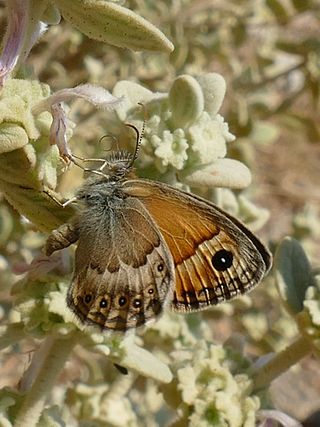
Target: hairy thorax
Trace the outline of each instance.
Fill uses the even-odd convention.
[[[83,202],[85,206],[93,208],[97,208],[99,210],[102,208],[110,208],[114,205],[118,205],[116,204],[127,197],[121,189],[122,184],[122,180],[118,180],[116,181],[106,177],[100,178],[93,177],[95,178],[89,180],[77,193],[77,199],[81,202]]]

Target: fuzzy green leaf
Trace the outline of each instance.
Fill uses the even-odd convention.
[[[282,302],[289,313],[290,314],[296,314],[302,311],[306,290],[313,283],[313,279],[309,262],[305,253],[302,247],[298,241],[287,236],[281,243],[276,252],[275,258],[276,283]]]
[[[196,79],[188,75],[182,75],[175,79],[169,93],[169,99],[172,112],[172,118],[175,126],[182,128],[196,120],[202,112],[204,108],[204,96],[201,87]]]
[[[0,154],[10,152],[14,150],[18,149],[26,145],[29,141],[28,135],[24,129],[18,125],[11,123],[0,123]]]
[[[67,222],[74,213],[73,207],[69,206],[65,208],[60,207],[55,201],[47,195],[51,191],[47,188],[42,191],[7,182],[0,180],[0,190],[4,195],[7,200],[20,214],[24,216],[37,226],[40,231],[47,232],[59,227],[63,223]]]
[[[55,4],[59,9],[64,18],[79,30],[90,38],[117,46],[134,50],[143,50],[171,52],[174,48],[172,43],[168,40],[162,32],[146,20],[128,9],[113,3],[102,0],[54,0]]]
[[[208,112],[213,116],[217,114],[222,104],[226,91],[226,83],[224,79],[220,74],[216,73],[210,73],[195,77],[202,89],[204,98],[204,109]]]

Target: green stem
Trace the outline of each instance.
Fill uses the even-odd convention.
[[[290,68],[282,71],[277,74],[267,77],[260,81],[249,84],[243,85],[245,84],[239,84],[239,89],[241,89],[245,87],[250,89],[251,90],[255,90],[261,87],[265,87],[267,84],[272,83],[280,78],[281,78],[288,75],[293,72],[305,66],[306,61],[302,59],[302,61]]]
[[[15,420],[14,427],[32,427],[36,426],[44,407],[46,400],[52,389],[60,372],[69,356],[70,353],[78,340],[76,332],[72,336],[67,339],[57,339],[47,338],[49,350],[45,352],[45,357],[34,381],[24,400]]]
[[[304,357],[308,355],[313,349],[312,344],[309,340],[304,337],[301,337],[284,350],[277,354],[268,362],[264,365],[257,369],[253,372],[253,376],[254,392],[258,391],[269,386],[272,381],[302,359]]]

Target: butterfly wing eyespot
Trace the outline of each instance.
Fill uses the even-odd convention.
[[[98,325],[103,329],[122,331],[142,325],[156,318],[162,311],[166,303],[171,296],[170,291],[173,287],[174,279],[174,268],[173,261],[166,243],[154,222],[139,200],[127,200],[124,211],[118,216],[118,212],[109,212],[112,217],[113,227],[111,231],[115,234],[110,234],[110,228],[104,224],[103,230],[96,230],[88,224],[86,228],[81,230],[75,257],[75,271],[68,295],[67,302],[72,311],[85,323]],[[108,219],[104,218],[104,222],[108,224]]]
[[[106,309],[108,306],[108,299],[104,297],[100,300],[100,301],[99,305],[101,309]]]
[[[214,268],[219,271],[224,271],[231,267],[233,262],[233,255],[231,251],[228,251],[224,249],[221,249],[213,255],[212,256],[211,260],[213,268]]]
[[[142,299],[139,295],[139,297],[137,297],[134,299],[133,300],[132,304],[134,309],[140,309],[142,306],[143,304]]]
[[[170,289],[173,283],[173,271],[164,265],[163,272],[160,277],[156,268],[159,262],[152,262],[151,260],[137,270],[137,268],[127,267],[119,270],[119,278],[126,276],[131,277],[132,281],[128,282],[117,280],[113,273],[105,272],[103,284],[97,282],[95,295],[88,294],[85,290],[88,286],[88,282],[82,281],[79,289],[79,283],[73,282],[69,292],[68,305],[84,323],[98,324],[104,329],[125,330],[142,325],[151,320],[155,319],[162,311],[164,306]],[[149,257],[151,259],[158,254],[152,253]],[[149,280],[147,283],[144,282],[145,278]]]
[[[125,295],[121,295],[118,299],[117,303],[120,308],[123,307],[125,307],[128,303],[129,300],[128,299]]]
[[[199,197],[173,188],[165,184],[144,180],[133,180],[125,183],[123,187],[124,192],[140,199],[157,224],[168,246],[174,261],[175,269],[175,283],[172,302],[172,308],[177,311],[189,311],[198,310],[233,298],[240,294],[246,293],[259,283],[271,265],[271,256],[269,252],[253,233],[237,220],[211,203]]]
[[[92,299],[92,295],[90,294],[86,294],[84,298],[84,301],[87,305],[88,304],[90,303]]]

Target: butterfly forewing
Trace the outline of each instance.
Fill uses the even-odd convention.
[[[175,283],[172,302],[172,308],[177,311],[196,310],[230,299],[251,289],[258,284],[271,265],[271,257],[268,251],[258,239],[242,224],[234,218],[207,201],[198,197],[173,188],[167,185],[145,180],[132,180],[125,183],[123,187],[124,192],[140,199],[158,226],[161,233],[167,244],[174,261],[175,271]]]

